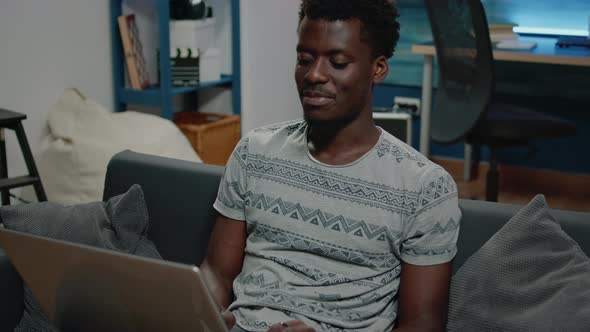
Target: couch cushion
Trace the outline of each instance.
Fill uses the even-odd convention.
[[[94,202],[69,206],[64,206],[50,202],[46,202],[23,205],[8,206],[0,208],[0,217],[6,228],[52,238],[154,258],[161,258],[153,243],[147,239],[148,223],[148,214],[140,185],[134,185],[126,193],[113,197],[106,202]],[[35,300],[29,288],[25,285],[24,289],[25,301],[25,310],[21,321],[15,331],[56,331],[42,312]]]
[[[452,278],[449,304],[448,331],[470,331],[487,330],[518,331],[526,330],[543,331],[553,331],[557,330],[572,331],[585,330],[590,324],[590,261],[575,241],[568,236],[548,211],[544,197],[539,195],[515,215],[474,254],[468,259]]]
[[[104,201],[123,192],[133,184],[140,184],[144,193],[150,217],[150,225],[149,238],[156,244],[161,255],[167,260],[199,266],[204,258],[209,240],[209,236],[214,224],[217,214],[212,206],[217,196],[220,181],[224,171],[222,166],[190,162],[129,151],[124,151],[114,156],[109,163],[104,190]]]
[[[459,204],[462,214],[461,224],[459,236],[457,244],[458,248],[458,252],[453,261],[453,274],[457,272],[464,262],[478,250],[524,206],[520,205],[474,200],[460,199]],[[564,231],[573,239],[578,243],[586,255],[590,255],[590,212],[581,212],[565,210],[551,209],[548,211],[559,223]]]

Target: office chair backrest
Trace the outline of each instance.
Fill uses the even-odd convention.
[[[492,49],[485,12],[480,0],[425,0],[434,40],[439,68],[439,87],[437,91],[431,123],[431,137],[435,142],[446,143],[451,143],[464,139],[483,117],[489,104],[494,86],[493,63]]]

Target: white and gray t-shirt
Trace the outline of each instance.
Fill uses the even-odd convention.
[[[299,319],[320,331],[391,331],[397,317],[399,280],[402,261],[416,265],[429,265],[447,262],[454,258],[461,214],[459,209],[456,184],[448,173],[410,147],[383,130],[376,145],[362,157],[349,165],[331,166],[314,159],[307,147],[307,124],[303,119],[260,128],[251,132],[240,141],[228,162],[214,207],[225,217],[247,222],[247,241],[243,266],[233,285],[235,299],[230,308],[237,318],[237,325],[248,331],[264,331],[277,322]]]

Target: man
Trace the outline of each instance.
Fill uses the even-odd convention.
[[[305,119],[268,126],[252,131],[241,140],[228,163],[214,207],[220,214],[213,231],[207,256],[202,267],[215,298],[226,311],[226,319],[237,324],[236,331],[377,331],[436,331],[445,329],[451,262],[455,254],[460,215],[455,182],[445,171],[402,142],[374,125],[372,118],[372,95],[374,86],[384,80],[389,70],[387,62],[399,37],[396,6],[388,0],[303,0],[300,12],[295,76]]]

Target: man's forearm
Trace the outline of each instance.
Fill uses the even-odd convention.
[[[205,261],[200,267],[208,287],[215,301],[225,310],[229,305],[233,297],[232,285],[231,281],[224,280],[220,273],[217,273],[213,267]]]
[[[440,321],[440,318],[430,316],[432,317],[422,317],[422,319],[417,320],[409,322],[405,322],[402,326],[397,326],[391,331],[393,332],[443,332],[445,329],[445,320]]]

